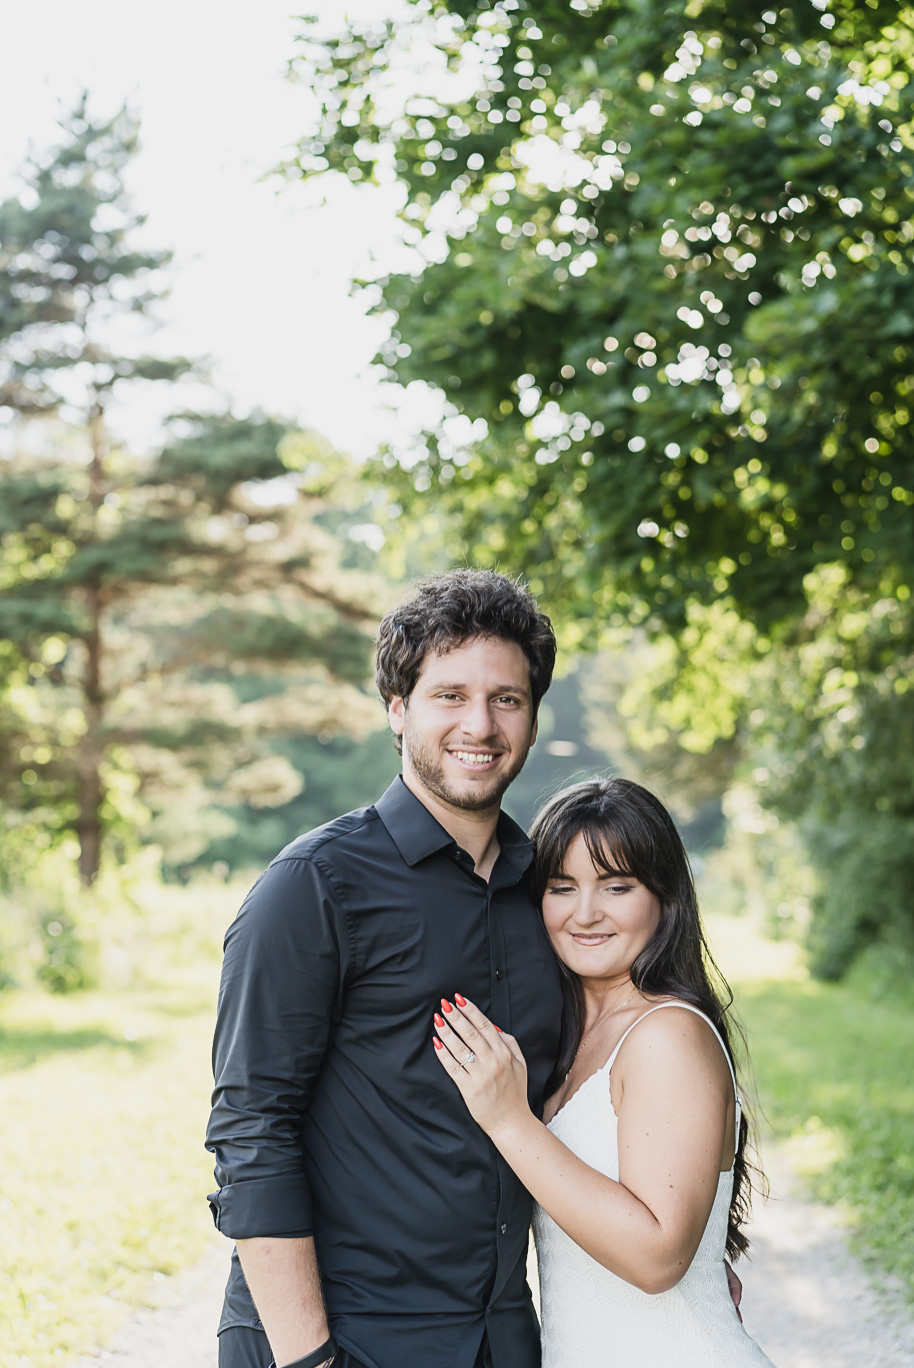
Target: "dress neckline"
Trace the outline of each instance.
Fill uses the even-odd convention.
[[[575,1090],[566,1099],[551,1117],[547,1125],[559,1115],[582,1090],[587,1084],[611,1067],[620,1048],[629,1033],[644,1017],[657,1008],[666,1005],[680,1005],[679,1003],[656,1003],[651,1005],[632,1022],[628,1026],[622,1034],[603,1064],[582,1080]]]
[[[570,1104],[582,1091],[586,1086],[605,1072],[612,1062],[613,1056],[611,1056],[596,1070],[589,1074],[565,1100],[557,1110],[550,1116],[549,1121],[544,1123],[548,1128],[557,1117],[563,1113]],[[610,1106],[612,1107],[611,1097]]]

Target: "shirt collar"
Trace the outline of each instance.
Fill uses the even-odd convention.
[[[426,807],[405,784],[399,774],[374,806],[384,825],[407,864],[411,867],[430,855],[447,848],[456,849],[454,838],[445,830]],[[529,866],[533,858],[533,846],[519,825],[505,813],[501,811],[496,829],[501,858],[521,873]]]

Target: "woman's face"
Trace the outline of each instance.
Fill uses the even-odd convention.
[[[559,958],[582,979],[626,980],[633,964],[654,935],[660,920],[661,906],[659,899],[633,875],[609,874],[594,866],[583,836],[579,833],[570,844],[565,856],[562,870],[549,879],[543,898],[544,922],[552,944]]]

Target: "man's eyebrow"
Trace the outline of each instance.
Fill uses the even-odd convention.
[[[528,697],[532,696],[528,686],[513,683],[497,685],[489,692],[493,695],[498,695],[508,693],[520,694]],[[466,691],[469,686],[464,682],[433,681],[429,683],[429,687],[436,690],[455,691]]]

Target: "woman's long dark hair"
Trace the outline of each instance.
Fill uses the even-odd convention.
[[[735,1066],[732,1038],[737,1036],[744,1047],[743,1031],[729,1014],[733,995],[710,954],[702,927],[690,865],[678,831],[663,804],[640,784],[620,778],[586,780],[556,794],[537,814],[529,832],[537,850],[534,867],[534,893],[540,903],[550,879],[561,873],[569,845],[581,834],[596,869],[635,877],[661,901],[661,915],[654,935],[631,967],[632,985],[648,996],[672,996],[701,1010],[715,1025]],[[740,1228],[748,1219],[751,1194],[750,1173],[759,1171],[747,1161],[748,1121],[743,1109],[734,1164],[734,1178],[726,1247],[731,1259],[746,1251],[749,1241]],[[560,1057],[548,1091],[555,1091],[568,1072],[580,1043],[584,1027],[584,996],[578,976],[562,964],[565,988],[565,1007]]]

